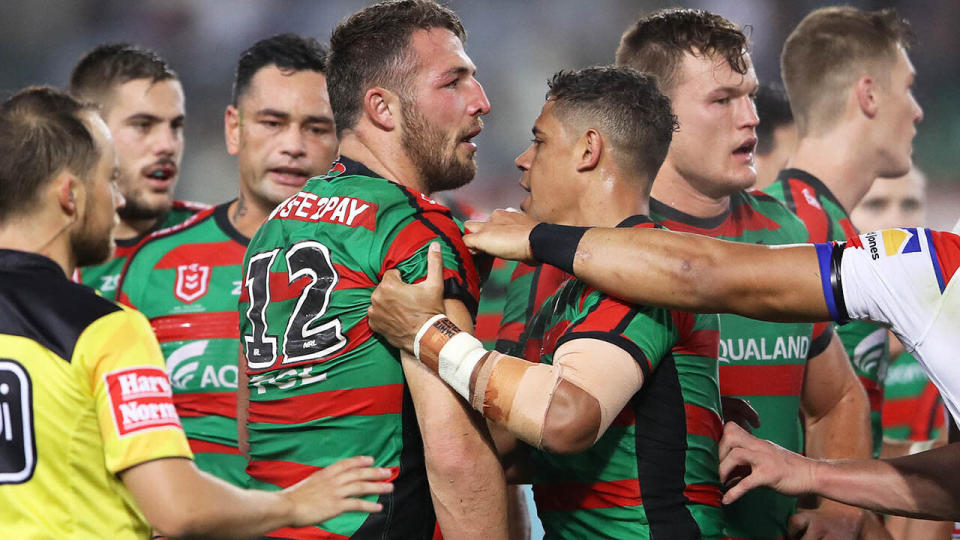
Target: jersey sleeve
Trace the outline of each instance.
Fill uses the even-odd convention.
[[[90,390],[93,395],[105,452],[106,469],[116,473],[145,462],[162,458],[174,457],[193,458],[175,408],[169,379],[165,371],[162,353],[145,317],[135,311],[125,308],[101,318],[88,327],[78,340],[76,360],[82,362],[89,377]]]
[[[402,226],[387,247],[379,277],[387,270],[395,268],[399,270],[404,281],[408,283],[416,283],[426,278],[427,268],[427,256],[429,244],[436,241],[441,244],[443,260],[444,298],[459,300],[465,304],[472,314],[476,316],[479,297],[479,277],[473,260],[462,239],[462,232],[452,218],[442,212],[436,211],[418,212]]]
[[[824,294],[833,317],[841,323],[849,319],[871,320],[888,325],[904,340],[904,344],[911,350],[922,340],[928,327],[939,309],[947,283],[951,280],[960,261],[960,237],[949,233],[943,233],[920,228],[903,228],[866,233],[843,243],[816,245],[823,278]]]
[[[575,320],[557,342],[556,348],[573,339],[586,338],[596,339],[610,343],[626,351],[637,361],[646,380],[659,364],[662,358],[670,352],[678,337],[676,326],[669,311],[645,306],[636,306],[598,292],[588,289],[584,296],[599,295],[598,301]],[[582,298],[583,306],[588,303]]]

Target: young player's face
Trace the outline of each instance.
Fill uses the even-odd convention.
[[[427,189],[431,192],[457,188],[471,181],[476,173],[475,155],[478,147],[472,140],[482,129],[481,116],[490,112],[490,105],[481,85],[474,77],[476,69],[464,50],[460,39],[448,30],[435,28],[415,32],[410,39],[419,66],[412,76],[414,98],[410,101],[402,97],[402,142],[410,158],[421,172]]]
[[[577,139],[553,113],[554,101],[548,101],[534,124],[532,142],[525,152],[516,158],[515,163],[522,173],[520,184],[529,194],[521,204],[521,209],[527,214],[541,221],[564,224],[573,224],[579,199],[576,181],[569,175],[574,171],[575,147]]]
[[[851,219],[855,226],[863,232],[895,227],[918,227],[924,224],[926,216],[926,204],[925,181],[921,173],[916,169],[912,169],[905,176],[897,178],[877,178],[868,192],[851,213]]]
[[[119,187],[127,202],[120,213],[126,219],[146,219],[158,217],[169,211],[172,203],[184,146],[183,127],[185,115],[185,102],[181,83],[176,80],[153,81],[149,79],[137,79],[119,85],[113,89],[104,107],[104,118],[114,138],[120,168]]]
[[[886,165],[879,174],[884,177],[905,175],[910,170],[912,150],[912,141],[916,133],[916,124],[922,120],[923,112],[913,95],[912,90],[915,77],[915,71],[903,47],[898,48],[896,61],[890,70],[887,83],[878,84],[879,104],[876,118],[880,125],[873,131],[881,137],[879,163]]]
[[[309,70],[300,71],[282,70],[270,64],[256,72],[244,94],[239,97],[237,107],[229,106],[226,111],[225,126],[228,152],[237,157],[243,195],[266,210],[271,209],[300,190],[309,178],[327,172],[337,156],[339,144],[336,136],[333,115],[328,96],[325,76],[321,73]]]
[[[115,247],[114,230],[120,220],[116,210],[123,205],[124,200],[118,189],[116,180],[119,175],[118,157],[108,128],[97,113],[85,113],[83,119],[93,137],[100,154],[99,160],[83,181],[86,193],[84,207],[78,223],[71,232],[71,248],[78,266],[86,266],[102,263],[112,256]]]
[[[746,74],[736,73],[723,58],[709,55],[696,56],[686,53],[683,58],[677,83],[668,93],[680,128],[674,135],[663,167],[674,171],[699,192],[711,198],[719,198],[750,187],[756,180],[754,157],[758,119],[754,102],[758,84],[756,75],[748,57]]]

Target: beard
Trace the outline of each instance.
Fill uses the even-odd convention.
[[[116,210],[122,220],[129,221],[159,219],[168,213],[172,205],[172,196],[164,198],[162,202],[150,202],[144,195],[147,190],[145,186],[136,187],[136,180],[140,175],[142,171],[133,174],[133,179],[129,173],[124,173],[124,177],[118,181],[118,185],[131,187],[124,193],[125,205]]]
[[[430,125],[423,117],[415,104],[408,102],[402,102],[403,116],[403,131],[401,143],[415,165],[421,173],[429,193],[455,189],[467,184],[474,178],[478,167],[472,157],[465,161],[459,160],[455,146],[452,152],[444,153],[449,146],[449,138],[439,129]]]
[[[113,256],[115,245],[113,234],[114,219],[105,220],[107,226],[96,226],[90,222],[94,209],[88,205],[83,220],[76,229],[71,232],[71,248],[78,267],[97,265],[105,262]]]

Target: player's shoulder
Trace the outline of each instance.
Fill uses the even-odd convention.
[[[809,237],[806,226],[803,221],[782,202],[769,194],[759,190],[750,189],[736,193],[731,198],[731,203],[737,214],[775,233],[777,237],[774,241],[763,243],[806,243]]]
[[[215,218],[218,213],[225,213],[230,203],[226,203],[216,206],[208,207],[198,212],[194,213],[187,219],[175,225],[154,231],[139,242],[130,258],[143,257],[145,253],[163,253],[170,247],[192,242],[189,237],[196,234],[199,226]]]

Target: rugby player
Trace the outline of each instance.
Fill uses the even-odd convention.
[[[116,230],[116,249],[112,258],[102,264],[79,268],[74,279],[98,290],[109,298],[116,299],[120,275],[125,263],[137,244],[151,232],[178,224],[207,206],[203,204],[173,200],[184,147],[185,100],[181,82],[165,60],[149,49],[125,43],[113,43],[99,46],[90,51],[77,63],[70,77],[69,90],[73,96],[99,104],[101,115],[111,131],[117,149],[120,172],[117,182],[126,203],[118,211],[121,221]]]
[[[849,6],[819,8],[806,16],[788,36],[781,55],[781,70],[797,126],[799,141],[789,165],[765,191],[787,205],[806,225],[809,235],[806,242],[842,241],[857,235],[848,213],[861,200],[877,177],[898,177],[909,172],[915,126],[924,116],[911,91],[916,76],[907,54],[911,36],[909,27],[893,10],[865,11]],[[883,379],[890,362],[886,329],[866,321],[855,321],[836,329],[870,402],[874,457],[879,455],[882,442]]]
[[[892,229],[860,235],[844,243],[769,247],[725,242],[700,236],[660,230],[589,229],[540,224],[521,214],[497,210],[486,223],[470,222],[464,240],[468,246],[505,259],[552,264],[611,295],[633,302],[700,312],[729,312],[765,320],[870,320],[887,325],[918,361],[937,386],[954,421],[960,418],[960,372],[955,367],[960,335],[956,330],[960,311],[960,235],[920,228]],[[724,503],[731,503],[756,486],[768,486],[787,494],[811,493],[881,512],[931,519],[960,519],[960,477],[955,472],[960,461],[960,444],[889,460],[829,460],[805,458],[772,443],[754,438],[732,423],[727,423],[721,445],[721,477],[741,476],[741,465],[750,465],[753,472],[724,495]]]
[[[796,147],[797,135],[789,101],[784,90],[779,86],[767,83],[759,86],[755,99],[755,104],[759,121],[757,128],[757,142],[754,156],[757,172],[757,180],[753,187],[757,189],[763,189],[773,183],[779,172],[785,168]]]
[[[0,104],[0,351],[0,520],[5,538],[150,538],[152,528],[167,536],[251,537],[285,525],[300,526],[328,519],[343,512],[380,510],[381,505],[354,497],[391,491],[388,469],[371,468],[372,457],[355,458],[332,466],[280,493],[238,489],[197,469],[175,410],[160,351],[145,319],[135,311],[122,307],[67,279],[77,265],[99,263],[111,255],[117,208],[123,200],[116,187],[119,163],[109,131],[92,104],[83,104],[52,88],[27,88]]]
[[[316,40],[286,33],[259,41],[242,53],[237,66],[232,101],[225,111],[225,134],[228,151],[238,158],[239,197],[202,212],[182,225],[152,234],[133,254],[122,276],[120,301],[141,311],[149,320],[164,353],[173,386],[174,399],[199,468],[237,485],[247,486],[246,460],[238,446],[237,407],[239,333],[236,307],[241,293],[242,261],[249,240],[274,207],[300,189],[308,178],[326,171],[337,156],[338,144],[325,84],[325,50]]]
[[[372,328],[408,351],[416,351],[423,365],[436,372],[474,408],[532,447],[530,457],[537,510],[549,538],[720,538],[723,518],[716,470],[716,447],[721,428],[719,385],[717,378],[718,316],[697,315],[627,304],[571,278],[530,322],[521,341],[526,359],[491,351],[440,313],[443,284],[437,267],[425,285],[404,285],[397,271],[387,273],[374,295],[370,313]],[[665,156],[676,124],[667,98],[658,91],[654,78],[629,69],[604,67],[554,74],[545,105],[533,128],[533,144],[515,160],[522,173],[521,186],[530,193],[520,207],[537,218],[570,224],[646,228],[657,226],[646,216],[650,185]],[[408,291],[426,287],[434,310],[416,339],[396,339],[420,319],[421,300],[412,301]]]
[[[505,477],[482,420],[433,374],[371,332],[365,315],[371,293],[385,271],[395,267],[409,280],[425,276],[428,244],[435,239],[443,244],[448,311],[456,322],[470,328],[477,303],[479,277],[449,210],[429,197],[432,192],[460,187],[475,176],[475,142],[490,106],[463,46],[465,31],[454,12],[427,0],[377,3],[352,15],[333,31],[327,75],[330,99],[341,141],[341,158],[326,176],[315,178],[275,210],[253,238],[246,252],[240,311],[241,339],[249,381],[248,417],[250,472],[254,485],[280,487],[355,452],[370,452],[395,474],[396,491],[381,499],[386,511],[380,514],[353,513],[324,523],[321,530],[290,532],[291,537],[329,535],[407,539],[432,538],[436,522],[445,537],[500,538],[507,536]]]
[[[678,119],[679,127],[651,191],[650,216],[669,229],[700,234],[745,243],[786,244],[807,241],[803,223],[778,201],[761,193],[744,191],[756,182],[754,159],[758,119],[753,101],[759,85],[747,49],[746,37],[737,25],[717,15],[699,10],[667,9],[643,17],[625,31],[616,53],[616,64],[655,74]],[[720,378],[721,395],[748,400],[759,414],[761,423],[755,434],[817,457],[865,457],[869,455],[868,402],[830,325],[770,324],[726,314],[721,315]],[[794,531],[830,529],[840,536],[855,536],[861,524],[861,511],[829,503],[811,511],[797,512],[796,499],[759,492],[726,509],[728,536],[738,538],[777,538]]]

